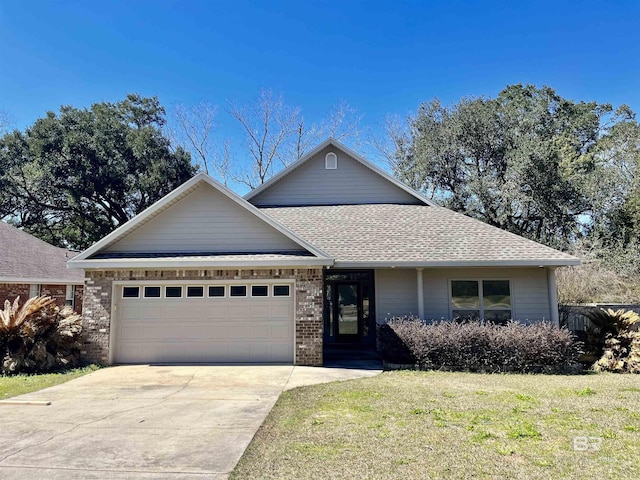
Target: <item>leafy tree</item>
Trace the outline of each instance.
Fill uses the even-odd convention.
[[[443,106],[437,99],[421,105],[416,116],[409,119],[409,130],[396,129],[394,139],[395,149],[392,166],[399,178],[449,207],[499,227],[557,247],[566,247],[594,229],[593,219],[597,216],[594,192],[601,166],[599,141],[616,126],[632,119],[632,113],[626,106],[614,112],[611,105],[592,102],[574,102],[563,98],[549,87],[510,85],[495,98],[464,98],[453,106]]]
[[[37,121],[24,132],[15,131],[0,138],[0,217],[53,244],[71,248],[84,249],[133,217],[192,176],[196,170],[190,160],[190,155],[181,148],[172,149],[169,142],[161,133],[165,112],[156,97],[146,98],[131,94],[122,101],[115,103],[96,103],[89,109],[79,109],[69,106],[62,106],[58,115],[52,112]]]

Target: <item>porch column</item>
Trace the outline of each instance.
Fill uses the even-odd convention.
[[[559,327],[559,313],[558,306],[557,287],[556,276],[555,272],[556,268],[554,267],[548,267],[547,270],[548,288],[551,319],[551,323]]]
[[[424,302],[423,279],[423,268],[416,268],[417,272],[417,288],[418,310],[418,315],[420,319],[424,320]]]

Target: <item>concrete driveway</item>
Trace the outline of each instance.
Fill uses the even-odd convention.
[[[377,375],[380,370],[281,366],[119,366],[101,370],[61,385],[18,397],[11,400],[51,401],[51,406],[0,404],[0,478],[9,479],[226,479],[283,390],[303,385]]]

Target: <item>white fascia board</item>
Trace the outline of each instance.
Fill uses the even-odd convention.
[[[9,284],[35,284],[58,285],[83,285],[85,281],[81,280],[55,279],[31,278],[2,277],[0,277],[0,283]]]
[[[331,266],[334,261],[330,259],[309,257],[311,258],[284,260],[229,260],[223,261],[181,258],[147,259],[97,259],[73,260],[73,268],[94,269],[155,268],[168,268],[172,269],[176,268],[180,269],[189,268],[233,268],[237,267],[246,268],[274,268]]]
[[[582,262],[576,258],[563,260],[552,259],[530,260],[514,261],[506,260],[484,261],[442,261],[420,262],[384,261],[348,262],[336,261],[332,268],[403,268],[434,267],[446,268],[469,267],[549,267],[572,266],[578,265]]]
[[[299,237],[295,233],[283,226],[235,193],[205,173],[200,172],[189,180],[146,209],[78,255],[68,262],[68,268],[79,268],[77,261],[86,259],[111,243],[125,233],[151,216],[157,211],[200,182],[205,182],[225,195],[239,205],[244,208],[317,257],[321,258],[330,259],[329,255],[315,247]]]
[[[243,198],[248,201],[255,196],[267,189],[292,172],[301,166],[323,149],[331,145],[347,154],[363,165],[381,176],[396,186],[430,206],[438,206],[436,203],[396,179],[383,170],[337,140],[329,138],[303,156],[298,160],[269,179],[268,181],[246,194]]]

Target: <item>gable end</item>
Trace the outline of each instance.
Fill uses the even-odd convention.
[[[275,176],[270,180],[244,197],[257,207],[293,206],[381,204],[434,205],[429,200],[393,178],[387,173],[338,142],[330,139]]]

